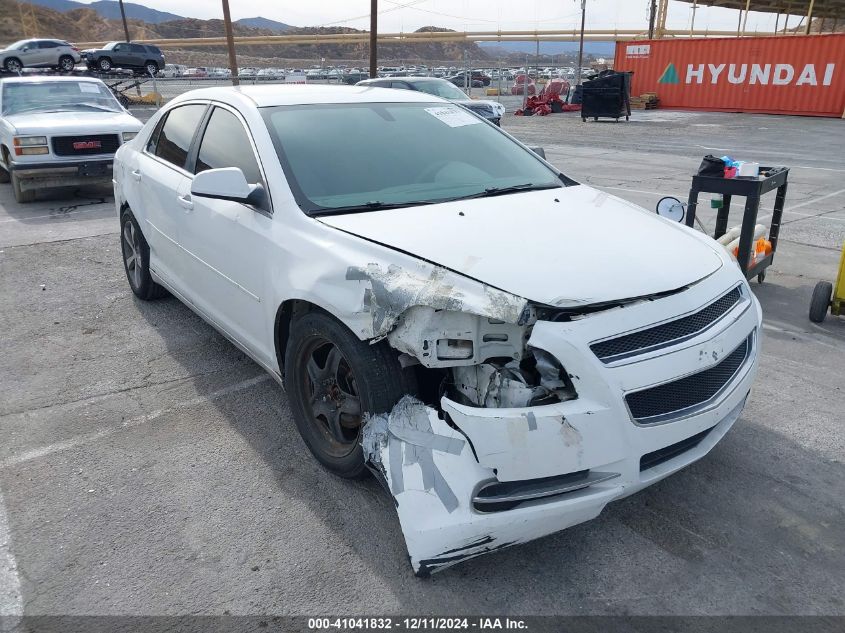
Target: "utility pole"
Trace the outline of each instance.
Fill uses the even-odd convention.
[[[649,39],[654,39],[654,34],[656,17],[657,7],[657,0],[650,0],[649,23]]]
[[[578,58],[577,79],[576,85],[580,85],[582,82],[582,68],[583,60],[584,38],[585,22],[586,0],[581,0],[581,23]]]
[[[128,42],[130,41],[130,37],[127,22],[123,0],[119,0],[119,6],[121,14],[123,27],[125,35],[125,41]]]
[[[233,30],[228,0],[222,0],[223,11],[225,31],[227,42],[229,62],[232,85],[235,86],[239,85],[238,72],[238,68],[235,50],[234,41]]]
[[[377,78],[378,74],[377,69],[377,33],[378,11],[378,0],[371,0],[370,31],[369,50],[370,48],[370,66],[369,70],[370,78]]]

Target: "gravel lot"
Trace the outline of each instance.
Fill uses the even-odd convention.
[[[17,205],[7,184],[0,191],[0,614],[437,614],[845,614],[845,442],[843,438],[845,319],[830,318],[820,327],[806,319],[810,293],[817,279],[834,279],[845,232],[845,165],[842,161],[845,121],[805,118],[659,111],[636,112],[631,122],[582,123],[577,115],[504,119],[504,128],[530,145],[544,145],[549,159],[572,177],[651,209],[663,194],[686,198],[690,176],[705,153],[725,153],[793,167],[780,248],[765,285],[752,284],[765,312],[762,368],[743,418],[708,457],[650,489],[608,507],[598,519],[544,539],[470,561],[423,581],[412,576],[392,501],[374,481],[346,482],[325,473],[307,453],[290,417],[286,396],[258,367],[175,299],[140,304],[129,291],[120,262],[116,219],[108,188],[42,193],[33,205]],[[706,208],[702,218],[712,231],[714,214]],[[596,259],[613,258],[596,244]]]

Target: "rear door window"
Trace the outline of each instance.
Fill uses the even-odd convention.
[[[181,168],[185,168],[190,147],[193,138],[206,110],[207,106],[198,104],[176,107],[168,113],[157,138],[151,139],[151,146],[147,149],[156,156]]]
[[[225,109],[217,107],[211,114],[200,145],[196,165],[196,173],[210,169],[230,167],[239,167],[244,174],[248,183],[253,184],[262,183],[261,173],[247,132],[240,120],[231,112]]]

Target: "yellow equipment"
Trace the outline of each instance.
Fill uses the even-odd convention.
[[[844,242],[837,279],[835,285],[825,281],[818,282],[814,289],[811,301],[809,315],[810,320],[817,323],[823,322],[827,314],[828,308],[834,316],[842,315],[842,310],[845,303],[845,244]]]

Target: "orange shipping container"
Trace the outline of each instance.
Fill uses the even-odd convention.
[[[844,117],[845,113],[845,33],[829,35],[639,41],[617,42],[615,58],[615,70],[633,71],[632,95],[656,92],[663,107],[692,109]]]

